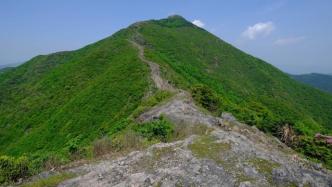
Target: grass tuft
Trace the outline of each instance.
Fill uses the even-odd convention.
[[[71,178],[75,177],[75,175],[71,173],[61,173],[63,174],[54,175],[44,179],[40,179],[34,182],[22,185],[21,187],[54,187],[61,183],[62,182]]]
[[[201,158],[205,158],[214,160],[215,162],[219,164],[224,163],[224,161],[222,158],[223,151],[224,152],[225,152],[231,149],[231,145],[227,143],[219,143],[215,142],[215,138],[211,136],[207,135],[204,135],[195,140],[192,144],[189,145],[189,148],[196,157]]]

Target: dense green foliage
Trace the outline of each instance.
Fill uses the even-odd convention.
[[[156,138],[164,142],[165,142],[169,139],[172,134],[174,130],[172,124],[167,120],[163,117],[159,118],[161,119],[154,120],[154,121],[136,125],[134,126],[134,130],[140,134],[142,136],[148,139],[149,140]]]
[[[326,143],[324,141],[316,140],[311,137],[301,137],[298,141],[296,145],[293,146],[297,151],[301,152],[306,155],[310,156],[310,158],[316,161],[321,161],[330,169],[332,169],[332,145],[326,145]]]
[[[207,109],[212,112],[217,112],[220,108],[221,100],[220,102],[220,97],[217,96],[214,91],[207,86],[205,85],[196,85],[191,88],[191,90],[192,96],[197,103],[198,103],[203,107]]]
[[[109,133],[114,125],[127,118],[137,108],[149,87],[148,66],[138,58],[136,50],[127,39],[130,32],[123,30],[106,39],[76,51],[68,52],[62,52],[44,56],[37,56],[26,63],[14,69],[0,75],[0,154],[15,156],[26,154],[40,164],[51,157],[57,157],[61,160],[65,159],[97,138]]]
[[[329,75],[314,73],[311,74],[293,75],[290,76],[294,78],[294,79],[306,84],[310,85],[314,87],[322,90],[328,92],[332,93],[332,75]]]
[[[27,157],[23,156],[17,158],[6,156],[0,156],[0,184],[6,182],[16,181],[21,178],[23,178],[28,175],[29,175],[31,171],[30,164]]]

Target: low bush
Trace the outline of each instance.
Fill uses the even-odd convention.
[[[191,90],[192,96],[196,102],[200,104],[203,107],[212,112],[216,112],[218,111],[221,104],[220,98],[218,96],[212,89],[207,86],[199,84],[192,87]]]
[[[332,145],[330,145],[323,141],[317,140],[316,140],[312,137],[304,136],[302,136],[298,138],[297,143],[292,146],[298,151],[302,153],[310,158],[315,160],[318,161],[322,161],[325,166],[330,169],[332,169]]]
[[[16,181],[21,178],[24,178],[30,175],[30,164],[28,158],[24,156],[22,156],[18,158],[16,158],[8,156],[0,156],[0,184],[2,183]]]
[[[166,142],[171,136],[174,131],[173,126],[170,122],[163,117],[160,117],[160,119],[155,120],[151,122],[149,122],[142,124],[138,124],[133,127],[134,131],[138,133],[142,136],[148,139],[148,140],[157,139],[162,140],[160,141]]]
[[[79,145],[80,137],[78,136],[70,140],[66,143],[66,147],[69,153],[72,154],[76,153],[79,149]]]

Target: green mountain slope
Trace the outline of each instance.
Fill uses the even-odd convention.
[[[251,125],[255,125],[261,129],[278,135],[279,128],[286,124],[290,125],[300,134],[311,136],[316,132],[327,133],[332,133],[332,96],[297,82],[273,66],[243,52],[178,16],[173,16],[166,19],[141,22],[134,24],[110,37],[76,51],[55,53],[50,55],[38,56],[12,70],[0,74],[0,154],[6,154],[16,156],[24,154],[31,154],[38,158],[42,155],[55,153],[64,155],[68,154],[68,147],[75,143],[80,147],[88,145],[94,140],[116,130],[116,124],[129,117],[140,104],[144,96],[151,89],[148,66],[139,59],[137,50],[129,40],[134,40],[144,46],[146,58],[150,59],[159,64],[165,78],[175,86],[190,91],[200,88],[208,88],[214,98],[218,99],[217,105],[212,112],[218,116],[223,111],[229,111],[241,120]]]
[[[304,133],[309,133],[321,131],[331,132],[332,126],[332,96],[298,83],[290,78],[283,72],[259,59],[244,53],[202,29],[195,26],[180,17],[175,16],[168,19],[142,23],[138,28],[139,32],[145,40],[146,46],[149,50],[146,55],[153,60],[160,63],[165,69],[166,74],[174,83],[181,87],[189,87],[194,84],[204,84],[210,87],[223,98],[223,110],[227,110],[233,112],[237,117],[250,124],[256,125],[263,129],[272,130],[279,123],[291,123]]]
[[[127,117],[136,108],[148,87],[148,67],[137,58],[137,51],[126,39],[129,33],[125,31],[120,32],[111,37],[76,51],[68,52],[62,52],[44,56],[38,56],[15,69],[0,75],[0,152],[12,155],[20,155],[24,153],[49,152],[53,151],[62,152],[69,141],[77,141],[79,145],[83,145],[108,132],[113,123]]]
[[[293,75],[290,76],[294,78],[294,79],[306,84],[310,85],[316,88],[332,93],[332,75],[329,75],[314,73],[311,74]]]

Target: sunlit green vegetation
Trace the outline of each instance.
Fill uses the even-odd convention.
[[[31,167],[28,158],[24,156],[22,156],[18,158],[16,158],[8,156],[0,156],[0,184],[6,182],[17,181],[17,180],[26,176],[30,174],[31,172]]]
[[[107,135],[119,123],[127,118],[137,108],[149,87],[149,68],[137,57],[137,50],[126,39],[129,32],[121,31],[111,37],[76,51],[58,53],[36,57],[19,67],[0,75],[0,154],[17,157],[24,154],[31,158],[36,166],[44,166],[46,161],[52,159],[62,163],[66,162],[77,157],[78,153],[84,152],[83,148],[96,139]]]
[[[278,130],[286,124],[290,124],[297,134],[306,137],[313,137],[315,133],[332,134],[332,97],[328,94],[299,83],[292,79],[286,74],[269,64],[259,59],[249,55],[239,50],[202,29],[191,24],[179,16],[174,16],[168,19],[146,22],[139,27],[139,32],[145,40],[146,48],[146,57],[158,63],[162,66],[164,75],[168,79],[175,85],[184,89],[191,90],[194,98],[199,104],[218,116],[223,111],[227,111],[233,114],[240,120],[250,125],[254,125],[264,131],[278,136]],[[193,89],[193,85],[198,85],[200,86]],[[306,155],[313,156],[306,151]]]
[[[172,124],[167,120],[163,117],[160,118],[160,119],[149,122],[143,124],[137,125],[134,128],[135,132],[139,133],[142,136],[148,139],[148,140],[157,139],[161,140],[161,141],[165,142],[170,138],[174,131]]]
[[[55,175],[54,175],[44,179],[40,179],[36,181],[23,185],[21,186],[24,187],[55,187],[60,183],[66,180],[74,177],[76,175],[69,173],[63,173]]]

